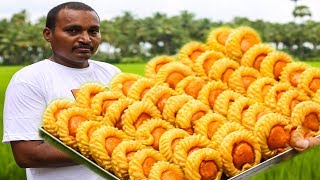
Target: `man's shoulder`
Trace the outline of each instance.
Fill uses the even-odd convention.
[[[24,67],[15,73],[12,79],[13,80],[19,81],[23,80],[32,79],[37,77],[39,73],[45,73],[49,67],[47,62],[45,61],[47,60],[43,60],[41,61],[40,61],[30,65]]]
[[[89,60],[90,64],[93,65],[94,68],[100,68],[104,69],[108,71],[111,71],[120,72],[120,69],[117,67],[109,63],[95,60]]]

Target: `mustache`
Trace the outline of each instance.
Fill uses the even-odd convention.
[[[80,48],[84,48],[92,50],[94,49],[94,47],[90,45],[81,44],[76,46],[75,47],[74,45],[73,50],[76,49]]]

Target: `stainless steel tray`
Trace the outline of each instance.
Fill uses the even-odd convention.
[[[90,160],[84,156],[79,152],[66,145],[57,138],[53,136],[45,130],[42,128],[41,127],[39,131],[41,136],[41,137],[45,139],[47,142],[51,144],[70,155],[74,160],[80,164],[83,164],[93,171],[95,172],[105,179],[112,180],[119,180],[119,178],[115,176],[115,175],[104,169],[97,164],[91,160]]]

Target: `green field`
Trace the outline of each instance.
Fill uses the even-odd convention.
[[[292,180],[307,179],[320,179],[320,172],[318,172],[320,165],[320,147],[311,149],[312,150],[308,151],[300,154],[289,160],[284,162],[257,176],[253,178],[258,180],[263,179],[288,179]],[[22,179],[26,179],[24,169],[19,168],[15,163],[11,151],[9,144],[0,144],[0,179],[13,180]],[[0,133],[2,137],[3,131],[3,106],[4,100],[5,90],[10,79],[14,73],[23,66],[0,66],[0,129]],[[123,72],[134,73],[144,75],[144,68],[145,64],[121,64],[117,65]],[[316,67],[320,67],[320,62],[312,62],[311,65]]]

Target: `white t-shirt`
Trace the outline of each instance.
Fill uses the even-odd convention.
[[[4,106],[4,117],[3,115],[4,126],[3,143],[9,143],[10,141],[29,140],[43,140],[39,135],[39,129],[42,123],[42,115],[47,105],[54,100],[60,98],[74,99],[71,90],[73,89],[77,89],[83,84],[89,82],[96,82],[108,85],[113,76],[120,72],[118,68],[110,64],[91,60],[89,60],[89,67],[81,69],[71,68],[58,64],[47,59],[44,60],[23,68],[13,76],[7,88]],[[54,168],[27,168],[26,171],[28,179],[35,180],[49,180],[57,179],[61,180],[74,179],[82,179],[86,180],[97,179],[103,179],[92,171],[82,165],[73,166]]]

